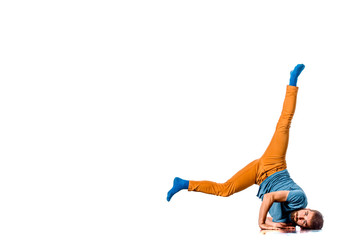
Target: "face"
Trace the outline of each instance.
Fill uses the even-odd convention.
[[[314,214],[310,209],[300,209],[302,210],[298,210],[291,213],[291,220],[295,223],[301,227],[308,228],[310,227],[310,225],[312,218]]]

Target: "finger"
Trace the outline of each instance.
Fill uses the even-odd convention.
[[[280,228],[274,227],[269,227],[269,230],[280,230]]]
[[[282,228],[296,228],[294,226],[284,225],[278,227]]]
[[[284,227],[283,229],[292,231],[295,230],[295,227]]]
[[[285,225],[283,225],[279,227],[283,228],[296,228],[293,226]]]

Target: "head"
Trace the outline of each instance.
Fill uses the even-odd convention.
[[[294,211],[291,214],[291,221],[303,228],[318,230],[320,230],[323,226],[323,217],[321,213],[319,211],[306,208],[307,209],[302,209]]]

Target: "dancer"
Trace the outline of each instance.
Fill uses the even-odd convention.
[[[217,183],[209,181],[188,181],[177,177],[174,179],[173,186],[167,194],[167,201],[170,201],[174,194],[183,189],[226,197],[243,190],[254,184],[259,185],[259,190],[257,195],[262,201],[260,209],[258,223],[260,228],[264,230],[290,229],[297,225],[303,228],[314,229],[321,229],[323,225],[323,219],[322,214],[318,211],[306,208],[307,204],[307,198],[304,192],[290,177],[287,167],[285,158],[289,139],[289,130],[295,110],[298,89],[297,84],[298,77],[305,67],[303,64],[298,64],[290,74],[290,82],[286,89],[286,94],[281,115],[276,127],[273,137],[268,147],[262,157],[253,161],[239,171],[225,183]],[[267,217],[268,212],[272,217]]]

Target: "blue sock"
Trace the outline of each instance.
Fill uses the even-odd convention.
[[[294,86],[298,85],[297,84],[298,77],[301,73],[305,67],[305,65],[303,64],[298,64],[294,69],[294,70],[290,72],[290,81],[289,85]]]
[[[181,178],[176,177],[174,180],[172,190],[171,188],[167,195],[167,201],[170,201],[173,195],[180,191],[180,190],[187,189],[188,189],[189,183],[189,181],[181,179]]]

